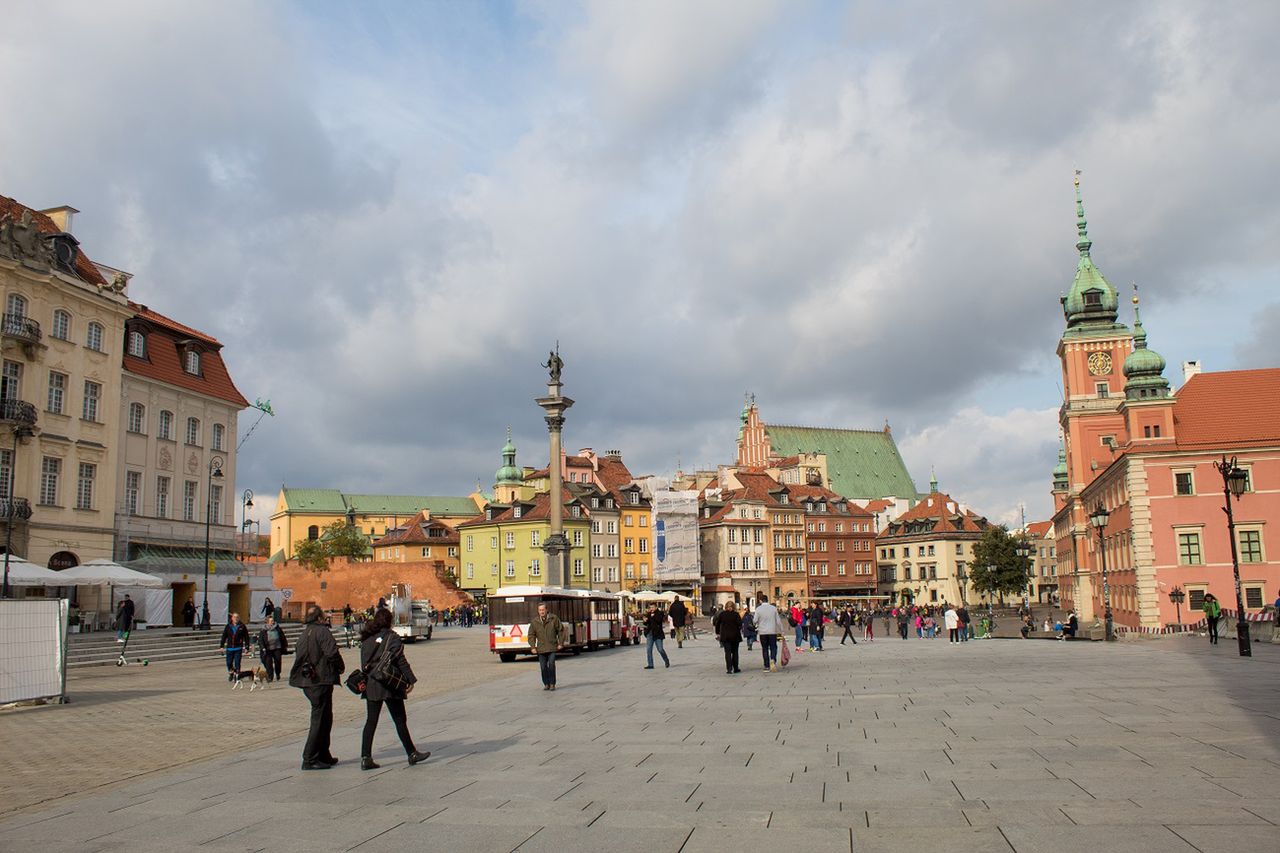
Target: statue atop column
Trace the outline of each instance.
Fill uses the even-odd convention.
[[[561,384],[561,373],[564,363],[558,352],[558,342],[556,349],[550,352],[548,362],[541,365],[549,369],[549,384],[553,385],[557,385]]]

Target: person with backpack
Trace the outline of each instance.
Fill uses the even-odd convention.
[[[744,606],[742,614],[742,622],[741,627],[743,638],[746,642],[748,647],[748,651],[752,650],[757,637],[757,631],[754,620],[754,616],[750,610]]]
[[[686,638],[686,625],[688,617],[688,608],[681,599],[677,596],[668,611],[675,633],[678,648],[682,648],[684,639]]]
[[[732,601],[727,601],[725,609],[715,616],[712,623],[713,630],[724,651],[727,674],[740,673],[739,662],[739,648],[742,638],[741,630],[742,624],[741,616],[736,612],[736,604]]]
[[[1204,597],[1203,610],[1205,614],[1210,643],[1214,645],[1218,644],[1219,636],[1219,623],[1221,616],[1221,605],[1212,593],[1206,593]]]
[[[345,665],[323,612],[317,604],[310,604],[305,612],[303,629],[298,639],[289,681],[291,686],[302,689],[311,704],[310,725],[303,751],[302,770],[328,769],[339,762],[330,752],[330,740],[333,720],[332,705],[333,686],[338,684]]]
[[[405,701],[417,680],[405,656],[403,642],[391,628],[392,618],[389,610],[380,610],[365,625],[360,634],[361,643],[360,652],[361,666],[366,678],[363,696],[366,702],[366,722],[362,734],[361,771],[376,769],[380,766],[372,758],[373,741],[383,706],[387,707],[411,766],[426,760],[430,753],[417,751],[407,725]]]

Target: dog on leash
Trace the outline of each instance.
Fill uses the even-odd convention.
[[[266,669],[260,666],[250,670],[245,670],[238,672],[233,680],[233,685],[232,689],[240,689],[246,681],[250,683],[249,692],[258,689],[266,689],[267,684]]]

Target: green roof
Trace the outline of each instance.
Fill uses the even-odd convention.
[[[919,496],[890,433],[882,430],[857,430],[765,425],[773,454],[783,457],[805,453],[824,453],[833,491],[849,499],[878,499],[892,496],[913,499]]]
[[[367,494],[346,494],[336,489],[314,489],[285,487],[283,491],[286,504],[290,511],[343,514],[352,509],[361,514],[396,515],[412,515],[426,508],[434,516],[472,516],[478,512],[474,503],[469,497],[441,496],[406,496]]]

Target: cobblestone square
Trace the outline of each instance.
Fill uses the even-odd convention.
[[[885,640],[798,654],[781,674],[762,673],[758,653],[743,651],[744,672],[727,676],[718,647],[707,638],[669,649],[671,669],[644,670],[641,649],[623,648],[562,659],[557,692],[541,691],[535,662],[500,664],[488,654],[483,630],[454,630],[410,651],[424,688],[409,704],[411,730],[430,761],[410,769],[385,718],[374,750],[380,771],[358,769],[360,703],[344,691],[336,696],[335,770],[318,773],[298,769],[307,707],[301,692],[285,688],[265,693],[161,686],[218,678],[213,664],[92,674],[95,702],[0,715],[6,749],[0,848],[80,851],[256,850],[604,850],[697,851],[733,845],[810,851],[1003,850],[1207,851],[1274,848],[1280,825],[1280,648],[1261,644],[1243,661],[1228,642],[1212,649],[1198,637],[1104,643],[999,640],[952,645],[943,640]],[[27,792],[36,776],[55,776],[67,790],[49,787],[38,806]],[[155,752],[173,758],[165,767],[135,766],[128,758]]]

